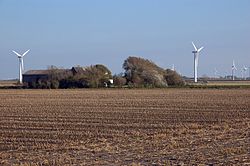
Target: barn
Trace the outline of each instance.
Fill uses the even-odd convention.
[[[39,87],[40,88],[44,88],[51,87],[49,86],[56,84],[60,84],[63,88],[65,84],[65,88],[66,88],[72,85],[75,87],[79,87],[83,86],[83,81],[87,82],[86,77],[91,77],[92,74],[90,69],[89,72],[86,68],[77,66],[78,67],[73,67],[70,69],[58,69],[38,70],[30,70],[23,74],[23,83],[28,87],[35,88]],[[99,81],[102,81],[103,81],[104,75],[106,79],[108,76],[111,77],[111,71],[109,75],[105,74],[110,71],[102,66],[97,65],[92,67],[95,72],[97,72],[97,71],[102,74],[101,77],[99,73]],[[106,87],[113,84],[113,80],[111,78],[109,81],[105,81],[104,83]],[[102,76],[102,80],[101,79]]]
[[[34,83],[35,82],[39,82],[37,81],[41,80],[45,81],[48,80],[51,75],[51,74],[55,74],[56,73],[58,77],[64,77],[66,75],[70,75],[72,74],[72,70],[70,69],[58,69],[54,70],[30,70],[23,74],[23,82],[29,85],[30,84]]]
[[[37,82],[39,80],[48,80],[50,71],[48,70],[30,70],[26,72],[23,75],[23,81],[24,83],[28,83],[28,84],[33,82]]]

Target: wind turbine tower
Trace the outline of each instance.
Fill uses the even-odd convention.
[[[19,60],[19,83],[23,84],[21,83],[23,83],[22,79],[22,75],[24,71],[24,67],[23,58],[30,50],[27,50],[26,52],[22,54],[22,55],[18,53],[15,51],[12,52],[15,53],[17,56]]]
[[[194,54],[194,82],[197,83],[198,73],[198,60],[200,51],[205,47],[202,47],[198,49],[197,48],[193,42],[192,43],[192,44],[195,50],[191,52]]]
[[[232,80],[235,80],[235,72],[237,69],[235,65],[235,63],[233,59],[232,68]]]
[[[175,65],[173,63],[172,68],[172,69],[170,70],[175,71]]]

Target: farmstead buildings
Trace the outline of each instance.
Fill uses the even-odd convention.
[[[48,70],[30,70],[23,74],[23,79],[25,83],[26,81],[26,83],[34,81],[34,80],[45,79],[45,80],[48,79],[50,74],[51,74],[51,70],[50,69]],[[62,73],[66,73],[74,75],[81,74],[84,72],[85,68],[83,67],[72,67],[72,69],[56,69],[56,71]]]

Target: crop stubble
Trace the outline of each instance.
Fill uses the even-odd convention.
[[[155,163],[161,165],[223,164],[228,165],[246,165],[250,164],[249,154],[250,150],[250,139],[249,135],[250,119],[250,90],[213,90],[169,89],[139,90],[126,90],[0,90],[0,165],[28,164],[39,165],[61,165],[65,164],[74,165],[111,165],[128,165],[139,164],[146,165]]]

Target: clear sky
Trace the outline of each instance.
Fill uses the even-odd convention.
[[[193,58],[191,41],[194,41],[199,46],[204,46],[205,48],[201,53],[199,60],[199,75],[213,75],[215,67],[220,75],[230,74],[231,70],[232,60],[234,59],[238,69],[237,74],[240,75],[240,69],[245,65],[250,67],[250,0],[0,0],[0,79],[18,78],[18,59],[12,52],[12,50],[22,53],[31,48],[31,50],[24,59],[25,70],[36,69],[45,69],[50,65],[55,65],[59,67],[70,68],[77,65],[86,66],[93,64],[103,64],[110,68],[113,73],[118,73],[123,72],[122,65],[125,59],[130,55],[134,55],[149,59],[164,68],[171,68],[172,64],[184,75],[193,76]]]

